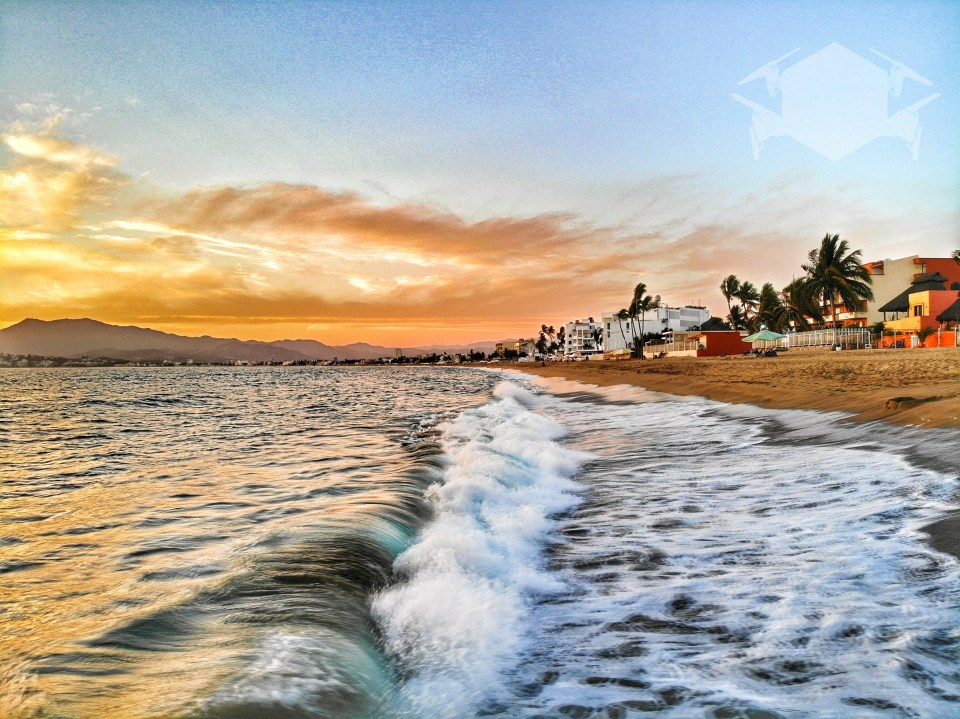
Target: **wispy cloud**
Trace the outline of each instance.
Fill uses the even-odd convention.
[[[102,151],[53,136],[53,128],[40,133],[10,131],[2,136],[3,143],[12,154],[10,162],[0,173],[0,221],[4,226],[22,228],[69,229],[85,217],[98,215],[98,211],[113,207],[119,201],[124,190],[131,184],[129,178],[114,169],[118,159]]]
[[[84,170],[93,167],[114,167],[118,162],[117,158],[102,151],[46,135],[16,134],[7,134],[2,137],[6,145],[15,153],[23,157]]]

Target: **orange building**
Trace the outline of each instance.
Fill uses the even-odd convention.
[[[883,315],[883,307],[893,300],[898,298],[905,286],[922,276],[938,274],[943,277],[948,290],[955,283],[960,291],[960,265],[949,257],[937,258],[912,256],[895,259],[886,259],[863,264],[871,276],[874,301],[867,303],[864,310],[852,312],[842,305],[838,306],[837,313],[838,322],[842,327],[868,326],[887,319]],[[829,321],[833,316],[828,306],[824,310]]]
[[[957,324],[957,317],[960,313],[960,287],[954,282],[947,288],[948,279],[940,273],[919,275],[909,287],[879,309],[883,314],[893,313],[895,318],[884,322],[884,329],[895,332],[892,337],[885,335],[881,340],[881,346],[904,347],[918,346],[935,347],[951,347],[956,345],[957,333],[949,330]],[[921,342],[917,334],[923,330],[937,330]],[[904,317],[898,317],[903,312]]]
[[[947,289],[948,278],[938,273],[921,275],[914,279],[908,288],[879,308],[885,319],[884,323],[885,329],[909,332],[916,332],[925,328],[938,329],[940,324],[936,317],[948,309],[958,297],[958,289]],[[886,320],[887,313],[894,313],[895,319]],[[906,315],[902,319],[897,316],[902,313]]]

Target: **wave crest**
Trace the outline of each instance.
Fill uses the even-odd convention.
[[[405,580],[375,596],[372,609],[384,632],[387,649],[408,673],[400,701],[415,712],[437,717],[461,717],[480,701],[493,700],[504,676],[526,645],[528,606],[536,597],[564,590],[558,579],[545,571],[543,552],[559,513],[571,510],[578,502],[578,486],[571,478],[589,455],[562,447],[555,442],[566,433],[559,423],[537,412],[538,397],[515,384],[502,383],[495,389],[493,402],[464,413],[441,428],[443,448],[448,460],[442,483],[431,486],[428,495],[436,506],[436,517],[423,531],[419,541],[398,557],[394,568]]]

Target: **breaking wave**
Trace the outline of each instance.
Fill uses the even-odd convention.
[[[400,708],[418,715],[438,717],[468,716],[479,703],[496,701],[505,677],[532,641],[529,617],[533,600],[566,589],[556,574],[547,570],[544,549],[556,527],[558,514],[571,510],[578,502],[578,486],[571,478],[589,455],[560,446],[556,441],[566,433],[558,422],[532,410],[539,401],[533,393],[505,382],[495,389],[493,402],[466,412],[442,427],[442,445],[449,461],[441,484],[434,484],[428,492],[437,516],[423,531],[419,541],[398,557],[394,568],[402,580],[376,597],[372,611],[383,627],[387,649],[407,672],[401,689]]]

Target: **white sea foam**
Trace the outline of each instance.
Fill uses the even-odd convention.
[[[766,435],[763,424],[747,416],[724,419],[717,404],[702,400],[616,405],[555,399],[543,409],[562,413],[571,432],[568,441],[599,456],[582,478],[584,500],[566,525],[576,538],[556,552],[556,568],[574,589],[569,596],[543,602],[530,617],[550,645],[530,659],[519,682],[535,682],[546,670],[551,677],[535,696],[513,705],[503,716],[555,713],[627,715],[631,707],[665,716],[739,716],[856,717],[954,717],[960,706],[958,605],[960,598],[957,560],[931,550],[917,530],[953,507],[955,477],[919,469],[892,453],[837,445],[785,443]]]
[[[576,397],[536,396],[519,387],[503,384],[490,404],[463,414],[442,429],[448,464],[443,483],[430,488],[438,512],[419,540],[395,562],[401,582],[375,599],[374,610],[405,679],[400,684],[402,715],[419,717],[630,716],[652,712],[664,717],[953,717],[960,703],[958,610],[960,595],[957,561],[930,548],[918,530],[954,507],[957,478],[916,467],[869,435],[828,429],[840,416],[739,410],[704,400],[570,386],[550,388]],[[546,541],[552,542],[549,565],[544,563]]]
[[[506,674],[529,643],[529,616],[532,599],[565,590],[557,575],[545,569],[543,550],[556,523],[555,514],[569,510],[578,503],[578,486],[570,479],[589,455],[560,446],[556,441],[565,433],[560,424],[538,412],[539,398],[512,383],[500,384],[491,403],[466,412],[442,427],[442,444],[449,461],[442,484],[432,486],[429,495],[436,507],[436,517],[424,530],[418,542],[399,557],[394,565],[402,580],[376,597],[372,608],[383,629],[388,649],[408,674],[401,690],[400,704],[414,715],[437,717],[471,716],[478,703],[494,700]]]

